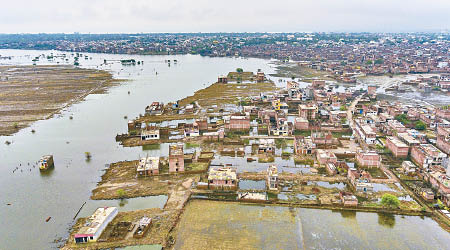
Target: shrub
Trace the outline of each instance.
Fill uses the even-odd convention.
[[[126,194],[125,190],[121,189],[118,189],[116,192],[118,197],[120,198],[124,198],[126,195]]]

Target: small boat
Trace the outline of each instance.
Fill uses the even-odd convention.
[[[54,164],[53,155],[45,155],[43,156],[42,156],[39,162],[39,169],[42,171],[44,171],[54,167]]]

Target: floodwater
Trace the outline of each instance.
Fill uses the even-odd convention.
[[[344,190],[346,187],[347,186],[346,183],[340,182],[333,183],[322,181],[308,181],[307,184],[310,185],[317,185],[322,187],[331,189],[335,188],[340,190]]]
[[[252,205],[244,205],[233,202],[215,202],[200,200],[195,200],[190,202],[181,218],[175,249],[191,249],[212,246],[218,249],[437,249],[441,250],[450,249],[448,233],[439,227],[437,223],[430,218],[414,216],[400,216],[396,215],[346,211],[336,212],[329,210]]]
[[[56,248],[55,239],[67,237],[75,215],[84,202],[88,202],[81,211],[79,216],[89,216],[99,205],[118,206],[120,201],[89,201],[91,191],[100,179],[106,164],[118,161],[138,159],[142,155],[157,156],[168,154],[168,144],[163,144],[158,147],[146,147],[124,148],[115,141],[115,135],[127,132],[127,121],[124,116],[130,119],[144,113],[145,107],[154,101],[174,101],[192,94],[196,91],[216,81],[218,76],[234,70],[238,67],[255,72],[259,69],[269,73],[274,70],[267,64],[268,60],[232,58],[213,58],[190,55],[170,56],[144,56],[83,53],[79,60],[81,67],[97,68],[111,71],[116,78],[131,80],[109,89],[109,93],[101,95],[88,95],[84,101],[71,106],[52,119],[38,122],[12,136],[0,137],[0,188],[3,192],[0,196],[0,210],[2,225],[0,229],[0,249],[43,249]],[[43,54],[61,54],[61,52],[51,51],[0,50],[1,56],[13,56],[12,60],[0,60],[0,65],[31,65],[33,57]],[[121,210],[159,207],[166,201],[164,197],[147,197],[125,201]],[[33,164],[44,154],[54,154],[55,169],[47,175],[41,175],[37,167],[33,169]],[[123,66],[118,62],[100,66],[105,60],[118,60],[131,58],[144,61],[143,65]],[[56,58],[52,61],[43,58],[36,64],[73,64],[71,53],[66,52],[69,58],[67,62],[61,58]],[[169,66],[165,63],[166,59],[177,59],[179,63]],[[89,151],[92,155],[90,162],[86,162],[84,153]],[[4,144],[5,140],[12,141],[11,145]],[[84,54],[92,58],[85,61]],[[44,221],[49,216],[53,218],[48,222]],[[31,129],[37,131],[33,135]],[[18,171],[12,172],[18,166]],[[73,120],[68,118],[73,115]]]
[[[402,92],[392,91],[385,91],[386,88],[395,85],[400,84],[406,81],[410,80],[414,80],[421,76],[426,77],[436,76],[436,74],[416,74],[412,75],[395,75],[391,78],[387,76],[370,76],[359,79],[360,83],[365,84],[374,84],[378,85],[377,93],[382,94],[383,99],[392,100],[397,100],[401,101],[405,103],[414,104],[421,102],[428,105],[446,105],[450,104],[450,100],[449,96],[439,91],[434,91],[431,93],[427,93],[417,90],[415,86],[413,91]]]

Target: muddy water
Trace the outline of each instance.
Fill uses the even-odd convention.
[[[441,106],[450,104],[450,97],[442,92],[438,91],[434,91],[431,93],[426,93],[417,89],[414,87],[413,91],[408,91],[403,93],[395,91],[385,91],[386,88],[394,85],[402,83],[409,80],[414,80],[421,76],[426,77],[436,76],[436,74],[416,74],[412,75],[396,75],[391,78],[387,76],[370,76],[359,79],[360,83],[365,84],[375,84],[380,88],[376,91],[381,94],[380,98],[392,101],[399,100],[405,103],[413,104],[417,104],[418,101],[424,104]]]
[[[204,246],[214,246],[218,249],[440,249],[450,249],[448,233],[439,227],[437,223],[431,219],[414,216],[402,216],[360,212],[335,212],[328,210],[323,210],[269,206],[242,205],[237,203],[216,202],[195,200],[188,204],[185,212],[182,216],[175,249],[193,249]]]
[[[98,205],[119,205],[119,201],[89,201],[91,191],[99,180],[107,163],[123,160],[133,160],[147,154],[153,156],[168,155],[168,143],[155,148],[123,148],[116,143],[114,138],[117,133],[124,133],[127,129],[127,121],[124,117],[133,118],[144,112],[144,108],[153,101],[173,101],[192,94],[196,91],[217,80],[217,76],[240,67],[255,72],[259,68],[268,73],[271,69],[266,61],[257,59],[212,58],[188,55],[182,56],[135,56],[85,53],[78,61],[82,67],[105,69],[111,71],[116,78],[132,80],[110,89],[109,94],[99,95],[89,95],[86,100],[70,107],[54,118],[38,122],[10,137],[0,137],[0,210],[2,226],[0,226],[0,249],[49,249],[57,246],[53,241],[57,238],[66,238],[74,216],[82,204],[87,201],[80,214],[84,216],[92,213]],[[13,56],[12,60],[0,60],[0,64],[15,64],[30,65],[34,57],[40,54],[50,55],[50,51],[0,50],[2,56]],[[120,208],[125,210],[154,207],[160,207],[166,197],[149,197],[136,200],[130,200]],[[55,168],[50,174],[42,175],[34,164],[43,154],[54,154]],[[105,60],[117,60],[131,58],[144,61],[144,65],[122,66],[119,62],[100,66]],[[73,57],[67,52],[69,58],[67,62],[61,58],[50,61],[41,59],[37,64],[73,64]],[[164,62],[168,59],[177,59],[179,63],[169,66]],[[88,151],[92,154],[92,159],[86,163],[84,153]],[[5,140],[12,141],[11,145],[4,145]],[[53,218],[48,222],[44,221],[49,216]],[[84,60],[84,55],[93,59]],[[37,133],[31,134],[33,128]],[[54,55],[61,53],[53,51]],[[68,118],[73,115],[73,120]]]

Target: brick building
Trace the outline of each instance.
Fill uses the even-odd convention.
[[[388,136],[386,139],[386,146],[392,153],[395,157],[400,158],[406,158],[408,155],[409,150],[409,146],[404,143],[397,138],[398,137]]]
[[[359,165],[363,167],[379,167],[381,163],[381,158],[379,154],[378,154],[374,151],[365,151],[359,150],[356,154],[356,159]]]
[[[184,158],[183,143],[176,143],[178,144],[173,144],[169,146],[169,173],[173,173],[184,172]]]

